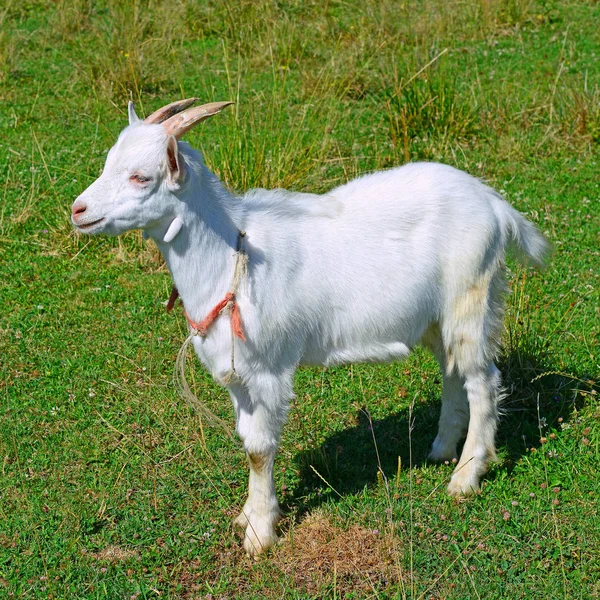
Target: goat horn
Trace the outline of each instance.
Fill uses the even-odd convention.
[[[160,124],[188,108],[199,99],[197,98],[191,98],[182,100],[171,103],[159,109],[144,119],[144,122],[150,124]]]
[[[176,139],[180,139],[184,134],[197,124],[206,119],[220,112],[224,108],[232,104],[231,100],[224,102],[219,102],[209,103],[198,107],[194,107],[171,117],[162,123],[168,134],[173,135]]]

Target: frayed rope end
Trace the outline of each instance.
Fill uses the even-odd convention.
[[[236,440],[231,429],[224,420],[218,417],[203,404],[192,391],[186,379],[185,374],[187,350],[195,334],[190,334],[184,342],[177,355],[174,373],[174,383],[179,393],[190,407],[199,413],[200,416],[205,418],[210,425],[217,426],[224,430],[230,439]]]

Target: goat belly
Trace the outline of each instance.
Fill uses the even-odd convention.
[[[355,346],[339,347],[334,346],[328,347],[308,347],[301,361],[303,365],[321,365],[328,366],[351,363],[366,362],[380,363],[397,361],[402,360],[408,356],[410,349],[405,343],[399,342],[364,342]]]

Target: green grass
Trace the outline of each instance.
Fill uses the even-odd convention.
[[[598,228],[600,137],[598,3],[558,0],[298,2],[163,2],[11,0],[0,9],[0,297],[4,308],[0,320],[0,598],[596,598],[600,596],[600,527],[597,515],[600,445],[598,421],[599,273]],[[236,107],[189,134],[189,141],[204,151],[207,163],[234,189],[281,186],[319,192],[364,172],[421,159],[444,161],[487,180],[545,232],[556,248],[550,267],[542,275],[513,265],[501,365],[509,393],[498,438],[500,461],[486,477],[481,495],[459,502],[443,493],[453,467],[426,462],[439,411],[440,375],[434,360],[421,350],[403,364],[300,370],[296,383],[296,396],[277,461],[276,484],[287,516],[282,525],[283,543],[256,564],[246,558],[231,521],[244,500],[247,472],[241,445],[205,423],[178,398],[172,382],[174,359],[186,333],[182,315],[167,316],[161,303],[170,292],[170,278],[154,247],[135,232],[117,240],[76,237],[69,223],[70,203],[100,172],[106,152],[126,122],[126,101],[132,97],[143,115],[170,101],[193,95],[209,101],[235,99]],[[214,413],[233,424],[229,398],[190,357],[190,375],[197,393]]]

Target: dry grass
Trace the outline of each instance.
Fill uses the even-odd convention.
[[[256,563],[245,557],[237,540],[234,549],[223,545],[214,557],[213,567],[207,574],[206,565],[196,560],[183,563],[176,577],[176,586],[182,590],[182,597],[190,600],[204,598],[207,589],[219,590],[224,582],[235,581],[236,597],[282,598],[290,590],[316,597],[354,598],[376,596],[389,586],[395,586],[405,578],[398,570],[398,540],[387,532],[379,532],[354,523],[347,530],[335,523],[323,513],[315,511],[300,524],[291,528],[280,544],[265,558]],[[227,594],[221,595],[215,591],[213,598],[230,598]],[[275,579],[286,584],[284,589],[273,583]]]
[[[199,54],[183,41],[219,35],[224,66],[234,77],[268,68],[278,71],[295,70],[302,60],[301,74],[308,96],[318,89],[320,94],[357,99],[378,92],[382,85],[381,74],[401,49],[409,61],[408,72],[413,72],[442,48],[455,45],[457,39],[478,39],[532,22],[531,0],[493,0],[465,5],[459,11],[451,4],[437,0],[425,2],[365,2],[357,15],[337,10],[318,2],[307,2],[292,11],[283,3],[241,1],[234,6],[227,2],[201,5],[190,0],[157,2],[150,0],[109,0],[100,12],[89,0],[59,1],[60,9],[53,13],[53,35],[56,40],[74,40],[78,49],[74,79],[93,91],[99,101],[120,102],[130,98],[141,101],[151,95],[180,88],[186,64],[192,62],[202,71],[206,70],[209,55]],[[100,46],[105,50],[101,54],[89,51]]]
[[[0,11],[0,82],[6,81],[10,75],[11,70],[14,68],[16,57],[16,51],[14,35],[12,35],[8,25],[7,26],[9,11],[12,3],[10,0]]]
[[[124,548],[114,545],[110,545],[97,552],[89,553],[89,556],[97,560],[106,562],[112,564],[120,563],[139,556],[137,552],[134,550]]]
[[[355,523],[345,530],[333,524],[329,517],[314,512],[298,526],[294,528],[273,554],[273,562],[294,581],[295,586],[310,593],[317,593],[332,582],[337,592],[337,597],[345,597],[351,592],[372,593],[392,583],[398,583],[402,577],[396,566],[397,540],[391,536],[377,530],[371,530]]]
[[[98,14],[94,15],[89,3],[84,0],[79,0],[76,4],[56,13],[59,17],[56,26],[57,34],[67,39],[74,39],[78,49],[78,59],[73,62],[78,80],[95,93],[98,100],[120,103],[132,98],[140,103],[143,97],[154,93],[179,81],[181,69],[186,59],[179,48],[184,28],[184,13],[179,3],[148,2],[142,1],[125,2],[114,0],[107,2],[106,11],[109,17],[108,23]],[[99,54],[94,50],[100,46],[105,51]]]
[[[563,133],[570,136],[578,137],[591,144],[596,144],[600,142],[600,87],[596,84],[592,86],[587,80],[587,75],[582,85],[575,89],[569,88],[564,92],[562,101],[564,108],[562,117]]]

